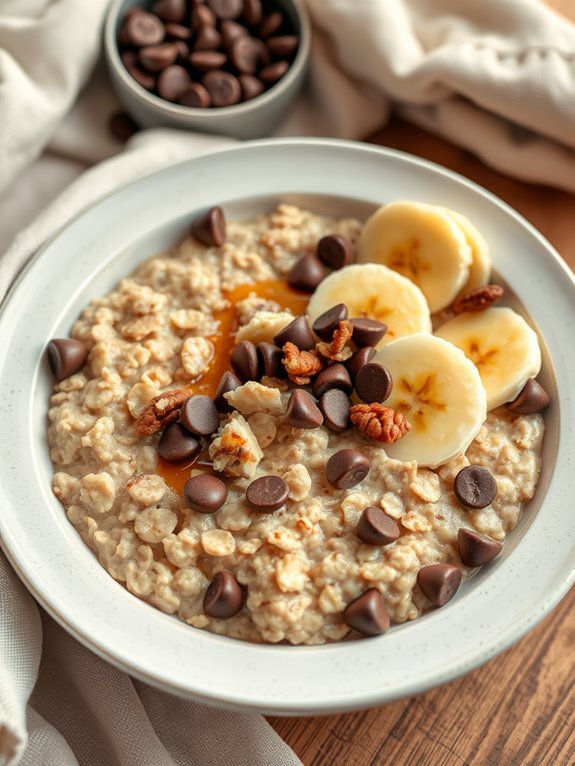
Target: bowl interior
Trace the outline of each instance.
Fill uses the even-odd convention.
[[[9,405],[0,444],[9,458],[0,469],[0,497],[6,510],[0,523],[4,551],[35,596],[68,630],[100,655],[140,678],[166,689],[210,704],[279,713],[327,712],[376,704],[428,688],[476,666],[517,639],[559,599],[574,574],[573,548],[566,538],[568,512],[565,501],[574,482],[563,457],[573,442],[573,406],[564,390],[571,361],[562,350],[569,322],[562,328],[555,320],[575,296],[573,281],[542,239],[514,213],[479,188],[421,160],[348,143],[303,140],[249,144],[166,169],[118,191],[78,217],[43,249],[16,284],[0,315],[0,387]],[[471,218],[492,245],[497,272],[514,288],[511,301],[540,333],[544,360],[542,380],[553,401],[547,413],[542,472],[536,494],[498,559],[471,579],[448,605],[412,623],[392,628],[383,638],[315,647],[264,646],[248,644],[196,630],[136,599],[104,571],[67,519],[51,490],[52,469],[46,444],[46,413],[52,383],[42,349],[51,337],[65,336],[83,307],[95,296],[103,295],[140,262],[183,239],[195,210],[221,203],[229,220],[268,211],[280,201],[302,205],[321,213],[365,219],[378,205],[401,197],[433,202],[457,209]],[[53,291],[42,290],[57,267],[60,281]],[[15,431],[9,427],[14,411],[26,426]],[[33,309],[37,322],[24,322]],[[220,667],[217,679],[208,669]]]

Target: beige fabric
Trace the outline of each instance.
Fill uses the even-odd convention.
[[[477,154],[492,166],[523,179],[575,190],[575,29],[534,0],[307,0],[315,29],[309,85],[276,133],[280,135],[325,135],[359,139],[383,125],[392,109]],[[20,233],[0,261],[0,300],[17,272],[39,245],[76,212],[114,187],[170,163],[204,152],[227,140],[168,130],[147,131],[133,138],[123,152],[106,131],[107,118],[118,106],[102,71],[96,71],[87,89],[69,111],[99,55],[100,28],[107,0],[0,0],[0,250],[50,202],[33,224]],[[40,611],[0,554],[0,765],[93,766],[254,765],[273,766],[300,762],[261,717],[215,711],[174,698],[133,681],[83,648]]]

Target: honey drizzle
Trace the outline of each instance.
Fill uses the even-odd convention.
[[[236,304],[254,293],[261,298],[274,301],[283,309],[290,309],[294,315],[305,313],[309,299],[309,294],[291,288],[285,279],[276,279],[238,285],[233,289],[222,293],[230,305],[226,308],[212,313],[218,330],[209,337],[215,348],[214,358],[202,376],[188,386],[193,394],[202,394],[213,398],[222,375],[227,371],[231,371],[230,357],[234,344],[234,337],[239,324]],[[178,464],[170,463],[160,458],[158,462],[158,473],[175,492],[182,494],[184,482],[189,478],[192,466],[201,470],[210,471],[210,465],[207,459],[207,455],[203,454],[198,460]]]

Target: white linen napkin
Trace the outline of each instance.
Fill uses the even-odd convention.
[[[490,165],[523,179],[575,190],[575,67],[575,28],[535,0],[360,0],[306,0],[315,29],[309,83],[292,112],[278,128],[277,135],[325,135],[359,139],[382,126],[393,108],[409,119],[476,153]],[[106,130],[107,119],[118,104],[100,72],[71,110],[96,61],[106,0],[0,0],[0,193],[0,252],[40,208],[51,202],[29,227],[20,233],[0,261],[0,301],[17,273],[37,247],[75,213],[116,186],[158,168],[225,143],[227,139],[169,130],[146,131],[133,137],[122,152]],[[40,611],[0,554],[0,765],[51,766],[214,766],[280,766],[301,763],[261,717],[216,711],[174,698],[136,682],[92,655]]]

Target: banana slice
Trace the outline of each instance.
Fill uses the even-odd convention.
[[[346,303],[350,318],[365,317],[378,320],[388,325],[388,331],[378,345],[380,347],[402,336],[420,332],[431,333],[431,322],[429,308],[422,292],[414,283],[387,267],[379,264],[353,264],[332,273],[319,284],[309,302],[307,311],[310,325],[323,313],[339,303]]]
[[[373,361],[381,362],[390,370],[393,380],[393,391],[384,404],[403,413],[412,427],[402,439],[384,447],[390,457],[405,461],[416,460],[418,465],[435,468],[464,452],[478,433],[486,417],[486,393],[477,369],[457,346],[433,335],[417,334],[397,340],[386,346],[377,353]]]
[[[457,296],[464,294],[478,287],[488,284],[490,280],[491,270],[491,259],[487,243],[475,226],[464,216],[458,212],[445,208],[441,208],[446,214],[452,218],[462,231],[471,250],[472,261],[469,270],[469,276],[467,281]]]
[[[463,313],[448,321],[437,330],[436,335],[458,346],[477,367],[487,393],[487,406],[489,410],[514,399],[519,393],[529,378],[533,378],[539,373],[541,365],[541,355],[537,335],[524,319],[512,309],[507,307],[495,307],[481,312]]]
[[[469,272],[472,261],[471,249],[462,230],[452,217],[438,207],[418,202],[398,201],[380,208],[368,219],[362,229],[357,248],[357,260],[362,263],[367,262],[381,263],[404,275],[419,286],[427,299],[431,313],[435,313],[451,303],[469,279]]]

